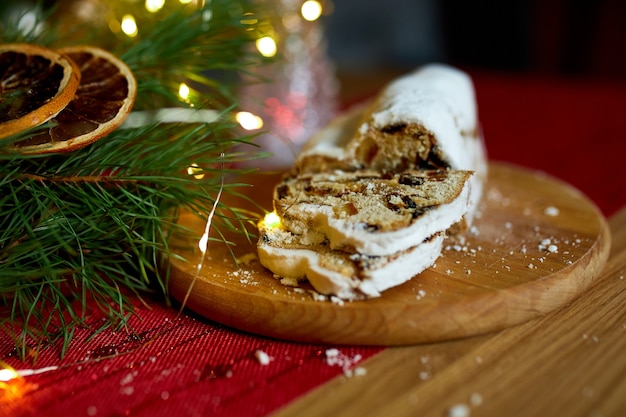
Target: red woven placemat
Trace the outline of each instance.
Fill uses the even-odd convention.
[[[125,329],[96,333],[88,328],[78,329],[68,353],[61,361],[58,346],[42,350],[35,363],[19,363],[9,339],[3,338],[0,347],[3,359],[17,368],[41,369],[52,365],[58,369],[10,382],[11,390],[6,389],[0,401],[2,413],[13,416],[30,415],[65,416],[124,416],[128,415],[173,416],[259,416],[264,415],[331,378],[354,369],[359,361],[377,352],[379,348],[339,348],[344,357],[345,367],[327,362],[326,350],[332,347],[301,344],[272,340],[238,332],[186,314],[177,317],[177,311],[157,304],[149,308],[139,304]],[[99,319],[93,318],[93,328],[99,328]]]

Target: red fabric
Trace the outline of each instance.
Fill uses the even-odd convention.
[[[239,332],[186,313],[177,318],[177,312],[158,303],[149,308],[137,303],[137,314],[130,319],[126,330],[104,331],[94,336],[90,329],[78,329],[65,359],[59,360],[59,346],[43,349],[34,366],[30,361],[22,364],[16,356],[9,337],[0,334],[0,356],[4,362],[18,369],[58,366],[57,370],[0,384],[0,414],[16,416],[44,415],[49,416],[264,416],[342,373],[341,367],[327,365],[324,352],[329,347],[278,341]],[[608,216],[626,204],[626,175],[623,162],[626,125],[626,83],[543,79],[514,75],[474,74],[481,120],[490,157],[545,171],[571,183],[589,196]],[[381,347],[337,347],[351,359],[366,358],[379,352]],[[254,355],[259,349],[274,359],[264,366]],[[93,327],[98,328],[101,323],[94,318]]]
[[[474,79],[481,122],[490,159],[508,161],[527,167],[547,172],[571,184],[587,195],[608,217],[626,204],[626,172],[626,80],[610,81],[542,78],[514,75],[474,74]]]
[[[0,400],[0,415],[23,416],[188,416],[263,416],[305,392],[343,372],[341,367],[327,364],[325,351],[331,347],[277,341],[238,332],[186,313],[177,318],[177,311],[157,304],[149,308],[139,305],[126,330],[102,332],[94,336],[94,331],[84,328],[78,330],[68,354],[60,361],[58,347],[43,350],[37,359],[35,368],[58,366],[57,370],[9,382]],[[30,368],[31,363],[20,363],[17,359],[10,340],[5,337],[0,345],[3,360],[18,369]],[[367,358],[381,348],[339,347],[342,353],[351,359]],[[267,354],[271,361],[264,365],[256,356],[257,350]],[[94,318],[90,326],[96,330],[103,323]]]

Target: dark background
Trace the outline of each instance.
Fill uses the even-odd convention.
[[[467,68],[512,71],[538,72],[562,75],[580,75],[598,77],[626,77],[626,0],[515,0],[497,1],[475,0],[335,0],[333,13],[326,19],[329,53],[340,71],[395,69],[401,70],[428,62],[439,61]]]

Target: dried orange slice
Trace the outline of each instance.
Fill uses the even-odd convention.
[[[16,134],[33,127],[41,125],[55,116],[73,99],[80,81],[80,72],[72,60],[60,52],[40,46],[28,44],[5,44],[0,46],[0,139]]]
[[[59,49],[77,64],[81,74],[81,79],[74,98],[54,119],[54,126],[14,145],[18,152],[28,154],[36,154],[68,152],[82,148],[105,136],[118,127],[130,113],[136,97],[136,81],[131,71],[126,64],[114,55],[100,48],[92,46],[78,46]]]

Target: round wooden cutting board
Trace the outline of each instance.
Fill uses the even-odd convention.
[[[470,230],[460,237],[447,239],[442,254],[434,266],[402,285],[384,292],[380,298],[343,303],[321,296],[305,286],[294,288],[283,285],[256,261],[255,242],[249,243],[241,236],[231,237],[237,245],[230,248],[240,261],[238,267],[224,244],[211,242],[202,270],[195,274],[201,255],[196,244],[204,229],[204,221],[188,214],[180,221],[197,231],[197,237],[182,236],[173,251],[187,261],[171,257],[170,291],[175,299],[202,316],[231,327],[261,335],[296,341],[316,343],[379,345],[399,345],[438,341],[474,335],[504,328],[544,314],[569,302],[586,290],[600,273],[608,257],[610,246],[610,235],[607,222],[593,203],[571,186],[540,173],[492,162],[479,216]],[[245,180],[252,185],[248,195],[266,208],[270,208],[272,190],[279,177],[258,175]]]

